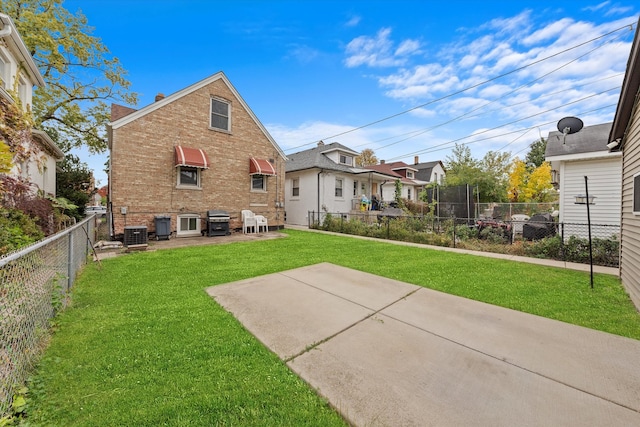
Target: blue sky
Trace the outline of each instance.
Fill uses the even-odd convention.
[[[139,109],[151,103],[158,92],[169,95],[222,70],[287,155],[314,146],[317,141],[338,142],[359,151],[370,147],[379,159],[412,163],[417,154],[421,161],[445,160],[456,142],[467,144],[475,158],[482,158],[487,151],[506,151],[523,158],[530,143],[556,129],[556,122],[564,116],[579,116],[587,126],[612,121],[640,8],[632,1],[426,1],[362,1],[66,0],[64,6],[73,13],[81,8],[94,32],[128,71],[133,91],[140,95]],[[106,156],[79,152],[103,186],[108,182],[102,169]]]

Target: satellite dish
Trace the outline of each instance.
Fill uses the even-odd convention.
[[[571,134],[579,132],[583,128],[583,124],[582,120],[576,117],[570,117],[572,116],[563,118],[558,122],[557,127],[559,131],[563,133],[563,145],[567,134]]]

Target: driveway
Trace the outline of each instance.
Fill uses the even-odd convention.
[[[640,341],[625,338],[438,292],[413,285],[326,263],[315,265],[208,288],[207,292],[331,404],[352,424],[358,426],[456,426],[469,425],[492,426],[640,426]]]

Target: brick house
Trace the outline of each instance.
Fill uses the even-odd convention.
[[[109,194],[110,231],[113,238],[121,238],[125,226],[146,226],[149,232],[155,232],[155,216],[171,217],[171,234],[180,237],[200,235],[206,228],[207,210],[226,210],[230,216],[230,229],[240,229],[242,225],[240,210],[247,209],[267,217],[270,229],[283,227],[283,204],[285,155],[224,74],[220,72],[167,97],[159,94],[154,103],[138,110],[116,105],[112,106],[111,121],[107,128],[110,153]]]

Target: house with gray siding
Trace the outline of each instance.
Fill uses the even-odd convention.
[[[637,28],[630,54],[612,127],[608,139],[609,147],[613,152],[622,152],[621,203],[620,272],[620,278],[636,307],[640,310],[640,100],[639,96],[640,80],[640,33]],[[640,19],[636,28],[640,25]]]

